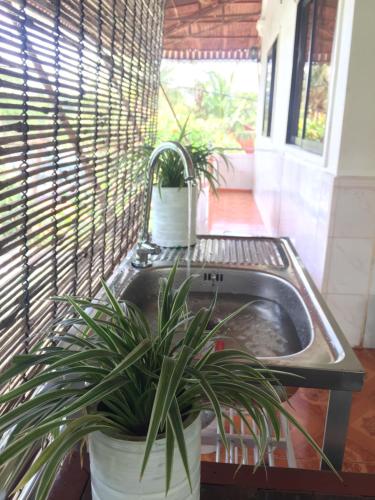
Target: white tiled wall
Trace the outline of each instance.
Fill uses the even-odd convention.
[[[372,257],[372,239],[355,238],[330,238],[329,241],[330,252],[327,260],[326,283],[323,291],[327,293],[346,294],[367,294],[369,287],[369,274]]]
[[[329,252],[326,265],[326,275],[323,290],[329,304],[334,311],[339,322],[353,345],[363,345],[367,347],[375,347],[375,267],[374,263],[375,243],[375,177],[359,177],[336,177],[334,190],[335,194],[333,199],[329,240]]]
[[[257,151],[255,159],[255,198],[263,219],[270,233],[276,236],[288,236],[293,243],[319,288],[322,288],[327,239],[329,230],[329,218],[332,194],[333,176],[314,165],[309,165],[303,162],[299,162],[288,155],[265,151]]]
[[[352,344],[375,348],[375,178],[374,117],[375,105],[374,92],[375,66],[367,55],[374,52],[373,20],[375,13],[375,0],[341,0],[339,4],[332,61],[328,116],[324,150],[321,156],[307,153],[286,143],[289,98],[292,75],[295,27],[298,1],[293,0],[262,2],[262,64],[261,89],[264,89],[268,51],[277,36],[277,61],[271,137],[262,137],[263,92],[260,93],[255,160],[254,193],[264,221],[273,235],[290,237],[317,285],[321,289],[344,332]]]
[[[375,179],[370,177],[335,177],[327,171],[302,161],[298,161],[287,154],[264,151],[257,151],[255,159],[255,197],[258,207],[271,234],[290,238],[315,282],[322,292],[327,302],[351,344],[357,346],[375,347]]]
[[[324,294],[327,303],[349,342],[352,346],[356,346],[360,345],[360,338],[365,326],[366,316],[367,299],[364,295],[356,294]]]
[[[234,189],[249,190],[253,189],[254,165],[254,155],[243,152],[226,154],[228,160],[230,164],[229,168],[219,156],[217,159],[220,177],[220,189]]]
[[[280,203],[281,187],[283,172],[281,156],[277,152],[271,151],[256,150],[254,157],[254,196],[262,216],[263,221],[271,235],[278,236],[278,232],[280,213]]]
[[[370,292],[368,298],[368,303],[366,319],[365,334],[363,343],[364,347],[370,347],[375,348],[375,253],[374,251],[373,259],[371,275],[370,280]]]

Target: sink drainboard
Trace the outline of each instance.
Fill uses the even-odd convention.
[[[191,248],[191,253],[190,255],[192,264],[224,264],[244,266],[249,265],[257,267],[264,266],[270,269],[286,269],[288,266],[288,260],[282,247],[273,238],[255,238],[251,239],[231,238],[221,238],[199,237],[195,246]],[[181,261],[186,261],[188,252],[186,248],[162,248],[161,253],[152,257],[152,262],[170,261],[174,261],[178,256]]]
[[[226,429],[226,435],[229,445],[229,450],[226,450],[224,445],[221,439],[216,419],[212,421],[209,425],[202,430],[202,454],[215,453],[215,461],[236,464],[254,464],[258,461],[259,453],[255,440],[243,422],[238,418],[239,425],[234,428],[233,424],[225,423]],[[281,438],[278,442],[272,434],[271,425],[268,426],[268,438],[267,451],[265,457],[266,464],[270,466],[275,466],[275,451],[279,451],[278,456],[286,460],[289,468],[297,468],[294,450],[288,423],[284,415],[280,415]],[[235,410],[229,410],[228,414],[232,421],[236,416]],[[249,416],[249,421],[255,434],[257,433],[256,429]]]

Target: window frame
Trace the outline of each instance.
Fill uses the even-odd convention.
[[[326,135],[326,129],[322,143],[303,138],[305,136],[311,84],[312,62],[311,57],[314,46],[316,34],[318,4],[318,0],[300,0],[297,9],[297,13],[295,37],[293,57],[293,66],[288,118],[286,143],[290,145],[299,147],[309,152],[320,155],[323,154]],[[313,3],[313,14],[310,46],[307,59],[308,67],[306,87],[306,92],[304,104],[302,138],[298,136],[298,125],[300,113],[302,95],[306,45],[307,41],[308,17],[307,15],[309,4]],[[335,28],[334,37],[336,37]],[[329,85],[332,85],[330,79]],[[332,50],[334,46],[333,41]],[[326,122],[328,122],[328,115]]]
[[[275,85],[276,67],[277,57],[277,50],[278,38],[277,36],[267,53],[266,68],[264,91],[263,114],[262,127],[262,135],[265,137],[271,137],[272,128],[273,108],[274,95]],[[266,111],[267,95],[267,88],[268,66],[270,60],[271,62],[271,82],[270,87],[268,108]]]

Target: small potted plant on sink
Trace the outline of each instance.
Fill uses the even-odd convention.
[[[188,234],[189,228],[189,189],[185,182],[184,168],[180,158],[174,151],[166,151],[160,156],[155,173],[155,180],[157,188],[153,190],[151,215],[152,241],[161,247],[185,247],[196,243],[196,213],[198,192],[202,190],[203,185],[207,183],[211,191],[217,196],[219,183],[221,178],[216,158],[221,158],[224,165],[228,168],[231,164],[221,148],[216,148],[204,142],[188,141],[187,128],[189,117],[181,128],[177,142],[184,144],[191,157],[195,171],[196,185],[191,187],[191,204],[190,235]],[[153,148],[146,146],[144,150],[146,156],[150,154]]]
[[[96,500],[148,498],[174,500],[199,498],[200,464],[200,411],[209,409],[214,412],[219,422],[221,439],[227,444],[223,419],[229,418],[224,409],[233,408],[257,442],[260,463],[267,448],[267,426],[272,425],[277,440],[280,434],[278,414],[282,413],[301,430],[314,448],[321,453],[318,446],[284,407],[274,384],[279,385],[272,370],[268,370],[249,354],[235,350],[213,351],[213,342],[221,327],[239,311],[233,313],[212,328],[208,327],[215,303],[192,314],[187,313],[187,303],[192,277],[187,278],[176,290],[173,286],[177,263],[167,279],[161,280],[156,324],[153,328],[143,313],[132,303],[118,301],[104,283],[107,300],[103,301],[66,297],[57,298],[70,303],[75,315],[60,322],[68,333],[60,333],[27,354],[15,357],[10,368],[0,376],[1,385],[8,383],[38,367],[39,371],[30,379],[0,397],[0,403],[20,402],[0,417],[0,429],[6,442],[0,453],[0,477],[2,490],[8,491],[21,474],[21,479],[15,489],[21,488],[39,472],[36,500],[45,500],[64,456],[81,440],[87,438],[90,457],[92,493]],[[258,431],[256,435],[246,414],[250,414]],[[31,398],[21,401],[31,391],[35,391]],[[39,451],[30,462],[34,448]],[[88,307],[94,311],[91,316],[86,312]]]

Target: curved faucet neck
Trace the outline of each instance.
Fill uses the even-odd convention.
[[[153,150],[149,159],[146,171],[146,181],[144,201],[143,212],[143,218],[142,227],[140,235],[140,241],[144,242],[148,242],[149,238],[149,222],[151,206],[154,173],[156,168],[159,157],[166,151],[173,151],[179,155],[184,169],[184,178],[185,182],[190,182],[195,183],[195,168],[191,157],[187,149],[179,143],[175,141],[170,141],[162,143]]]
[[[135,253],[135,257],[132,263],[135,268],[145,268],[151,266],[150,255],[159,253],[160,249],[157,245],[153,244],[149,241],[149,222],[151,206],[154,173],[160,155],[166,151],[173,151],[178,154],[183,165],[185,182],[195,184],[195,170],[193,162],[187,149],[178,142],[171,141],[162,143],[157,147],[153,151],[148,162],[146,173],[146,182],[144,198],[143,213],[143,220],[139,238]]]

